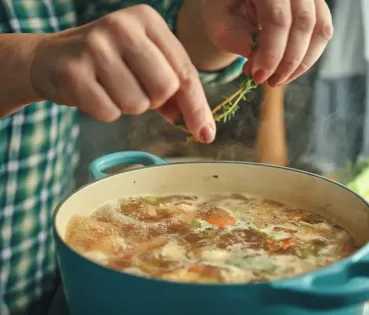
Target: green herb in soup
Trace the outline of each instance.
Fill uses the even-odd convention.
[[[66,242],[80,254],[98,263],[126,273],[178,282],[213,283],[242,283],[273,280],[308,272],[331,264],[351,254],[356,249],[353,240],[345,230],[330,223],[318,214],[271,200],[254,198],[243,194],[218,194],[201,196],[189,195],[157,196],[141,196],[133,198],[123,198],[117,202],[104,205],[87,217],[81,216],[74,216],[67,225]]]

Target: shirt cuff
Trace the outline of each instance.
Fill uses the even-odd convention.
[[[230,82],[234,80],[239,77],[242,73],[242,70],[244,65],[247,60],[246,58],[242,57],[238,57],[234,62],[225,68],[222,69],[217,71],[212,72],[204,71],[199,71],[199,75],[202,82],[202,83],[207,84],[222,84]]]

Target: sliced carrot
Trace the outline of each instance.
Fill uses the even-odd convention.
[[[284,248],[292,246],[296,244],[298,242],[294,239],[292,238],[289,238],[281,240],[282,244]]]
[[[342,251],[344,254],[348,254],[352,252],[352,250],[351,246],[347,245],[345,245],[342,250]]]
[[[269,249],[273,251],[277,251],[283,248],[287,248],[296,244],[297,244],[297,240],[292,238],[286,238],[288,239],[278,240],[268,240],[268,245]]]
[[[199,265],[192,265],[194,266],[190,266],[188,269],[189,272],[200,273],[201,273],[201,272],[204,268],[203,266]]]
[[[124,259],[131,260],[133,256],[133,252],[127,252],[123,255]]]
[[[208,223],[214,225],[218,227],[224,227],[232,225],[236,223],[236,218],[230,216],[226,217],[212,216],[207,219],[207,221]]]

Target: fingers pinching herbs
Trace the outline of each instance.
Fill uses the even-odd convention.
[[[191,63],[184,64],[179,75],[181,84],[180,89],[175,96],[178,105],[182,113],[188,129],[193,136],[199,141],[205,143],[210,143],[214,141],[216,133],[216,127],[213,115],[209,106],[201,83],[197,75],[197,71]]]
[[[169,29],[165,22],[158,23],[156,28],[148,28],[147,32],[148,36],[164,55],[178,77],[179,85],[179,89],[168,104],[160,112],[166,119],[172,122],[174,118],[173,113],[180,111],[182,114],[187,127],[191,134],[199,141],[205,143],[210,143],[215,139],[216,129],[214,118],[207,100],[197,71],[185,49],[173,33]],[[179,109],[170,109],[174,106]]]
[[[259,45],[259,49],[254,53],[252,68],[252,77],[257,84],[262,84],[275,72],[283,57],[287,46],[290,30],[292,23],[292,15],[291,0],[255,0],[254,2],[260,22],[261,28],[258,39]]]
[[[38,49],[32,65],[32,83],[35,89],[43,98],[80,108],[98,120],[109,121],[117,119],[121,113],[137,115],[149,109],[159,109],[171,99],[174,109],[162,111],[172,115],[162,114],[173,123],[173,113],[180,111],[183,115],[188,130],[196,139],[207,143],[213,141],[215,134],[215,123],[196,69],[182,45],[170,30],[163,18],[152,7],[145,5],[138,5],[115,12],[87,25],[51,35]]]
[[[140,5],[113,13],[101,20],[101,25],[99,29],[106,33],[104,46],[93,48],[97,69],[97,76],[99,80],[119,107],[123,113],[134,114],[140,114],[149,108],[158,109],[170,99],[175,98],[176,103],[182,113],[188,129],[195,138],[203,142],[210,142],[214,140],[215,134],[215,123],[197,72],[183,46],[170,30],[167,24],[155,10],[145,5]],[[100,37],[99,42],[104,42]]]
[[[251,70],[254,81],[259,84],[263,83],[267,81],[271,86],[275,86],[288,83],[307,71],[319,58],[322,54],[333,34],[333,27],[331,14],[325,0],[253,0],[257,13],[260,20],[261,30],[259,34],[259,48],[255,53]]]
[[[332,17],[328,6],[325,0],[315,0],[316,19],[316,23],[313,32],[308,50],[299,66],[283,83],[286,84],[294,80],[313,66],[321,56],[329,41],[332,37],[334,32]]]
[[[282,60],[272,76],[269,78],[268,83],[272,86],[276,86],[284,82],[292,74],[293,74],[300,65],[308,50],[311,38],[316,22],[316,17],[315,4],[314,0],[291,0],[292,20],[292,25],[290,31],[286,49]]]

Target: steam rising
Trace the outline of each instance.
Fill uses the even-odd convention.
[[[258,124],[258,115],[260,104],[260,90],[255,93],[251,93],[247,102],[243,102],[240,109],[234,118],[225,124],[218,124],[218,131],[216,140],[213,144],[207,145],[196,143],[185,143],[186,135],[181,131],[174,128],[154,112],[150,112],[142,116],[133,118],[132,123],[132,132],[128,136],[128,145],[130,149],[149,151],[154,154],[166,157],[180,157],[209,158],[219,160],[229,160],[252,161],[257,160],[253,146]],[[227,85],[217,86],[207,86],[205,87],[210,105],[213,107],[221,101],[224,96],[228,95],[238,88],[241,81],[237,80]]]
[[[210,145],[195,143],[186,143],[184,133],[170,125],[154,111],[136,117],[126,116],[113,124],[98,123],[82,114],[81,127],[81,135],[82,153],[80,166],[77,175],[77,184],[82,185],[88,181],[88,164],[96,157],[112,152],[122,150],[143,150],[165,158],[187,157],[197,159],[235,160],[240,161],[258,161],[258,156],[254,149],[256,134],[259,123],[259,111],[262,100],[261,88],[252,92],[249,96],[247,102],[243,102],[240,109],[235,118],[224,124],[219,125],[216,141]],[[362,148],[362,118],[365,90],[362,81],[353,79],[343,84],[340,88],[340,102],[329,104],[314,104],[313,94],[315,87],[316,71],[313,70],[288,85],[285,94],[285,117],[287,133],[289,161],[290,166],[320,173],[329,172],[338,167],[344,167],[348,159],[355,159],[350,152],[365,153],[369,151],[369,146]],[[210,105],[215,106],[224,96],[229,94],[239,86],[240,80],[220,86],[205,86]],[[316,125],[319,121],[323,122],[319,129]],[[353,99],[358,101],[353,104],[347,101]]]

